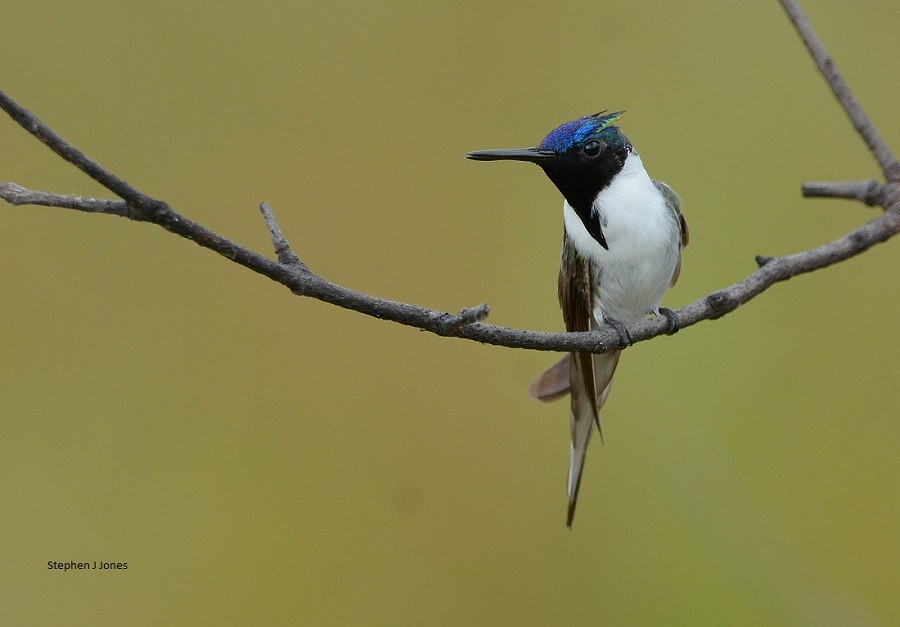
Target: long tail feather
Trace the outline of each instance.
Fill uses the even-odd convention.
[[[584,383],[579,359],[573,359],[570,375],[571,407],[571,436],[570,461],[567,490],[568,494],[567,526],[571,527],[574,515],[587,449],[593,429],[593,425],[597,423],[602,440],[602,424],[599,411],[608,396],[612,377],[618,362],[620,352],[616,351],[606,354],[593,356],[594,388],[589,390]],[[596,394],[595,399],[591,398],[590,394]]]
[[[595,405],[591,402],[587,391],[581,383],[572,386],[572,396],[570,461],[567,487],[568,499],[567,526],[571,527],[574,515],[587,448],[593,429],[596,418],[593,409]]]

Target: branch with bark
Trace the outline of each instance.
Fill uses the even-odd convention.
[[[295,294],[310,297],[374,317],[392,321],[440,335],[508,347],[550,351],[587,351],[597,353],[626,348],[621,334],[608,326],[592,332],[541,332],[511,328],[483,323],[489,312],[487,303],[463,309],[457,313],[444,312],[364,294],[331,282],[310,270],[294,253],[266,202],[259,207],[272,239],[276,261],[244,247],[179,214],[164,201],[146,195],[81,152],[14,100],[0,91],[0,106],[13,120],[61,157],[117,196],[119,200],[63,195],[27,189],[11,182],[0,183],[0,197],[12,205],[34,205],[67,208],[85,212],[115,215],[159,226],[287,287]],[[804,183],[803,196],[852,199],[885,209],[883,214],[841,237],[810,250],[779,257],[756,256],[758,269],[741,281],[707,295],[675,312],[680,329],[724,316],[777,283],[848,259],[900,233],[900,165],[850,90],[805,15],[794,0],[780,1],[823,77],[878,164],[886,181]],[[670,321],[663,315],[626,327],[632,343],[647,340],[670,331]]]

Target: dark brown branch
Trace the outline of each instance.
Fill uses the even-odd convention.
[[[295,294],[307,296],[381,319],[390,320],[437,334],[508,347],[552,351],[582,350],[598,353],[623,347],[619,333],[607,327],[592,333],[549,333],[507,328],[483,323],[490,309],[484,304],[451,314],[366,295],[335,284],[309,271],[291,250],[268,205],[260,205],[279,261],[274,261],[237,244],[176,213],[165,202],[147,196],[87,157],[22,107],[0,91],[0,108],[57,154],[124,200],[110,200],[68,196],[29,190],[12,183],[0,183],[0,197],[14,205],[33,204],[117,215],[138,221],[149,222],[192,241],[289,288]],[[852,198],[884,207],[886,213],[842,237],[814,249],[783,257],[756,256],[758,269],[742,281],[700,299],[676,312],[682,328],[727,314],[777,283],[851,258],[900,232],[900,168],[834,66],[803,14],[792,0],[781,1],[830,86],[883,168],[889,182],[883,185],[865,183],[809,183],[804,189],[805,195]],[[626,330],[634,343],[670,332],[668,318],[660,316],[633,324]]]
[[[861,136],[878,163],[887,181],[900,181],[900,165],[883,139],[853,94],[849,86],[838,71],[835,64],[806,16],[795,0],[779,0],[819,70],[852,123],[857,133]]]

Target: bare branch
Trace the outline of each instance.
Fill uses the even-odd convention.
[[[165,219],[143,213],[131,215],[129,205],[123,201],[86,199],[30,191],[13,184],[0,184],[0,197],[14,204],[39,204],[126,216],[134,220],[152,222],[288,287],[293,292],[382,319],[390,320],[437,334],[508,347],[550,351],[584,350],[598,353],[625,348],[615,330],[604,328],[596,332],[556,333],[522,330],[481,323],[489,310],[486,304],[463,310],[456,315],[374,297],[332,283],[297,265],[272,261],[216,234],[170,210]],[[762,267],[742,281],[704,297],[678,311],[681,329],[702,321],[719,318],[755,297],[776,283],[800,274],[823,268],[856,255],[900,232],[900,203],[886,210],[885,214],[840,238],[815,249],[784,257],[760,257]],[[627,330],[633,342],[645,341],[669,331],[668,321],[663,315],[630,325]]]
[[[28,189],[11,182],[0,183],[0,197],[14,205],[35,205],[53,207],[68,208],[91,213],[102,213],[121,216],[133,219],[139,219],[139,214],[132,209],[124,200],[111,200],[77,196],[62,195]]]
[[[852,123],[856,131],[863,139],[878,163],[887,181],[900,181],[900,165],[875,127],[856,99],[848,85],[838,71],[833,60],[828,53],[808,19],[795,0],[779,0],[821,73]]]
[[[66,161],[76,166],[97,182],[117,195],[143,210],[160,211],[160,202],[143,194],[89,158],[83,153],[64,140],[54,131],[0,90],[0,107],[21,126]]]
[[[886,186],[881,184],[874,180],[854,182],[804,182],[802,189],[803,197],[826,197],[859,200],[870,206],[886,204],[885,199]]]
[[[0,197],[13,205],[31,204],[122,216],[133,220],[153,223],[289,288],[292,292],[381,319],[388,320],[441,335],[514,348],[567,352],[576,350],[598,353],[625,348],[619,333],[607,326],[595,332],[551,333],[508,328],[482,323],[490,310],[486,303],[452,314],[371,296],[334,284],[310,271],[292,251],[266,202],[259,206],[270,233],[278,260],[274,261],[229,240],[184,217],[164,202],[145,195],[77,150],[29,112],[0,91],[0,107],[20,125],[62,157],[124,200],[111,200],[69,196],[29,190],[12,183],[0,183]],[[804,195],[858,199],[885,208],[884,214],[837,239],[814,249],[782,257],[756,256],[758,269],[740,282],[710,294],[676,312],[681,328],[728,314],[778,282],[849,259],[900,232],[900,167],[836,70],[818,38],[793,0],[781,1],[824,76],[884,171],[889,183],[881,185],[873,181],[852,183],[806,183]],[[663,315],[627,327],[632,342],[638,342],[671,332],[669,320]]]

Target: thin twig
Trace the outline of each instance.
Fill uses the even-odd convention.
[[[858,133],[863,139],[878,163],[887,181],[900,181],[900,165],[872,122],[857,101],[850,88],[837,69],[835,64],[806,16],[795,0],[779,0],[816,65]]]
[[[91,213],[101,213],[125,217],[139,220],[141,213],[135,210],[122,200],[99,199],[87,197],[63,195],[46,192],[31,190],[10,182],[0,183],[0,197],[14,205],[34,205],[51,207],[68,208]]]
[[[805,182],[802,187],[802,193],[804,197],[838,198],[859,200],[870,206],[884,204],[885,186],[874,180],[854,182]]]
[[[4,92],[0,91],[0,107],[21,126],[66,161],[76,166],[94,180],[117,195],[141,209],[155,212],[164,211],[164,204],[140,192],[121,179],[104,168],[67,142],[30,112],[7,96]]]
[[[280,263],[291,266],[301,267],[305,270],[309,270],[291,249],[289,244],[280,228],[268,203],[262,202],[259,207],[271,235],[272,243],[278,259]]]

